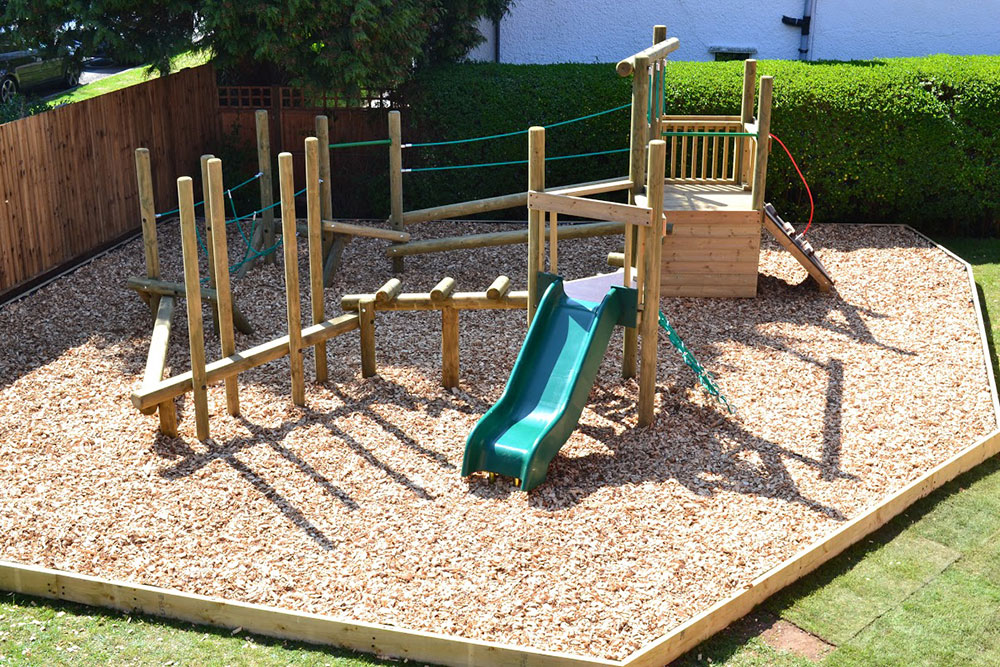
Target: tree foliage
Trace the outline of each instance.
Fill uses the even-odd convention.
[[[218,65],[231,79],[257,83],[287,83],[319,90],[352,93],[362,90],[383,90],[397,86],[423,65],[459,60],[482,39],[476,28],[479,18],[501,18],[512,0],[0,0],[5,24],[13,26],[29,41],[50,42],[56,33],[74,32],[87,48],[99,45],[124,62],[144,62],[161,71],[168,71],[170,55],[195,43],[213,50]]]

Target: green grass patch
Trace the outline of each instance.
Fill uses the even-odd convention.
[[[948,568],[943,574],[876,621],[855,638],[828,656],[828,665],[998,665],[1000,661],[1000,589],[985,580],[956,568]]]
[[[672,663],[670,667],[686,667],[703,666],[707,664],[720,665],[727,667],[809,667],[816,664],[809,659],[771,647],[758,637],[747,638],[728,632],[723,632]]]
[[[984,306],[984,319],[995,375],[1000,379],[1000,364],[998,360],[997,350],[1000,349],[1000,331],[992,325],[1000,320],[1000,239],[966,238],[949,238],[938,241],[960,256],[972,265],[976,282],[980,292],[980,298]]]
[[[164,665],[168,664],[217,665],[249,664],[258,665],[331,665],[350,667],[391,664],[371,657],[344,651],[273,639],[220,629],[96,609],[77,604],[56,602],[3,593],[0,597],[0,664],[31,665],[79,664],[88,665]]]
[[[843,644],[877,618],[909,596],[923,584],[940,573],[961,554],[955,551],[918,535],[903,533],[886,543],[874,546],[867,541],[846,556],[836,559],[827,565],[828,571],[818,575],[829,582],[818,588],[814,584],[801,587],[795,585],[768,601],[767,607],[786,620],[834,645]]]
[[[145,66],[139,66],[76,88],[51,99],[47,102],[52,106],[77,102],[147,81],[150,77],[156,77],[156,73],[148,74]],[[189,67],[195,67],[210,61],[210,52],[206,50],[184,52],[174,57],[171,61],[171,70],[174,71]]]

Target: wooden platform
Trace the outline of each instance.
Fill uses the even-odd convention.
[[[757,273],[761,232],[761,213],[752,209],[751,193],[740,186],[726,183],[679,183],[667,181],[664,194],[664,208],[668,230],[662,251],[661,297],[756,297]],[[644,198],[640,196],[635,198],[638,204],[644,205]]]

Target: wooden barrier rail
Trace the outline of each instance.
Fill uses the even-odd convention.
[[[375,311],[442,311],[442,385],[446,388],[458,387],[459,381],[459,311],[464,310],[505,309],[525,309],[528,304],[528,293],[524,291],[510,292],[510,279],[506,276],[500,276],[483,292],[455,292],[456,282],[452,277],[444,277],[431,291],[423,293],[401,293],[402,283],[394,277],[373,293],[344,295],[341,300],[341,307],[346,311],[356,314],[361,332],[362,377],[368,377],[376,375],[374,327]]]
[[[529,234],[527,229],[430,239],[392,246],[385,250],[386,255],[390,257],[424,254],[452,250],[522,244],[528,242]],[[615,235],[623,233],[624,225],[618,222],[598,222],[577,224],[557,225],[558,239],[573,239]]]

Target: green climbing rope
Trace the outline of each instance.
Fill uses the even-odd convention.
[[[704,368],[686,346],[676,331],[672,327],[664,313],[659,311],[659,324],[666,332],[671,343],[680,353],[684,362],[696,375],[700,384],[707,392],[713,396],[731,413],[735,413],[735,410],[720,390],[711,372]]]

